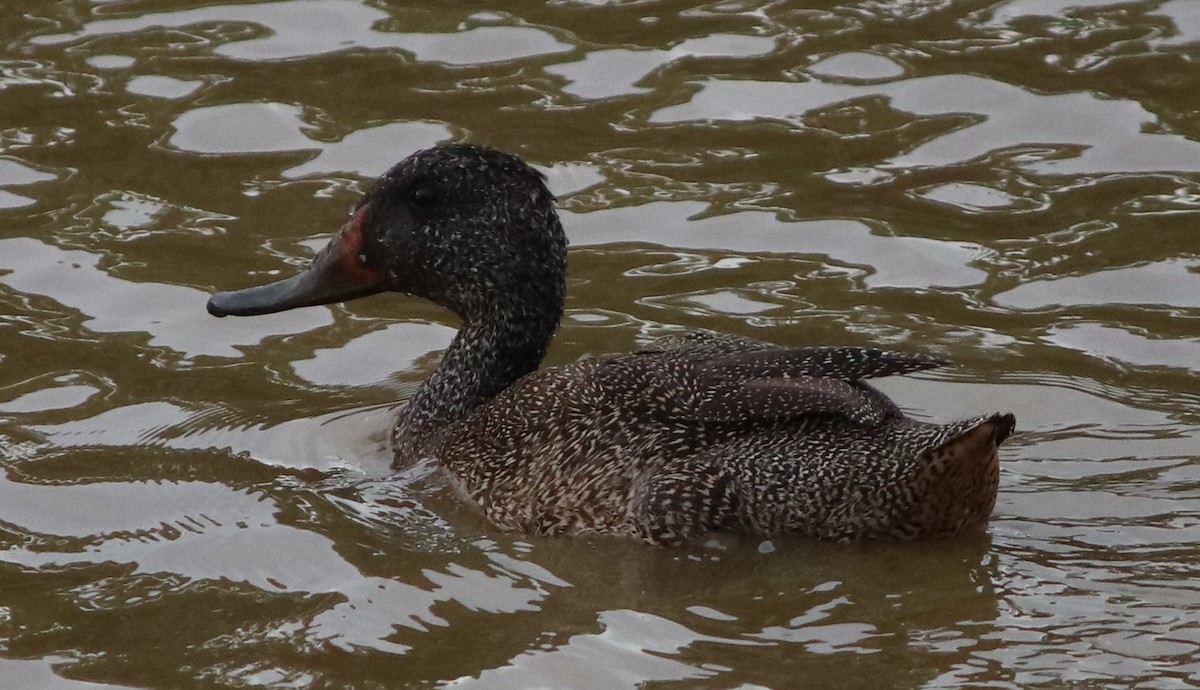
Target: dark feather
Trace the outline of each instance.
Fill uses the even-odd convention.
[[[647,405],[659,405],[664,414],[697,421],[730,424],[794,419],[814,415],[835,415],[861,426],[874,427],[901,414],[892,402],[860,380],[909,373],[945,365],[945,361],[928,356],[907,354],[871,348],[841,347],[805,348],[783,348],[748,339],[702,333],[673,336],[640,350],[641,357],[615,359],[608,373],[622,379],[604,385],[641,386]]]
[[[731,353],[717,357],[706,363],[706,372],[709,376],[740,380],[752,378],[803,377],[824,377],[848,381],[899,375],[945,366],[947,361],[925,355],[901,353],[873,348],[841,347],[821,347],[817,348],[779,348]]]

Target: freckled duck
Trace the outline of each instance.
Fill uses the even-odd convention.
[[[535,534],[599,533],[633,535],[661,545],[677,544],[723,528],[766,534],[790,532],[826,539],[933,537],[980,527],[992,511],[998,486],[997,447],[1014,429],[1012,414],[990,414],[940,426],[910,419],[864,379],[915,372],[945,364],[931,357],[855,347],[786,348],[741,337],[701,334],[668,337],[636,351],[537,371],[563,312],[567,242],[543,176],[514,155],[462,143],[413,153],[381,177],[355,208],[352,216],[303,273],[268,285],[212,295],[207,308],[215,316],[261,314],[393,291],[424,297],[457,313],[463,325],[437,368],[402,410],[395,431],[396,467],[430,456],[442,463],[495,526]]]

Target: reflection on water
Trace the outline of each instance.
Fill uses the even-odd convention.
[[[1075,276],[1030,282],[996,296],[996,301],[1005,306],[1018,309],[1040,308],[1064,304],[1160,304],[1184,307],[1200,307],[1200,294],[1195,289],[1200,281],[1200,260],[1171,259],[1165,261],[1133,267],[1103,271],[1084,276]]]
[[[855,220],[829,220],[816,222],[782,223],[773,214],[747,213],[730,216],[695,218],[706,209],[701,202],[657,202],[634,207],[616,208],[590,215],[563,214],[572,246],[637,242],[662,244],[691,249],[706,249],[734,253],[777,253],[826,255],[838,263],[869,266],[863,281],[869,286],[923,287],[972,285],[984,281],[987,273],[968,265],[985,252],[979,245],[959,242],[946,242],[914,237],[886,237],[873,234],[868,224]],[[729,233],[730,224],[738,227],[739,233]]]
[[[28,3],[6,11],[0,60],[0,617],[0,675],[11,687],[341,687],[772,688],[817,687],[1189,687],[1200,683],[1200,388],[1195,377],[1200,355],[1200,148],[1193,54],[1200,32],[1197,2],[1046,1],[847,3],[800,9],[777,3],[519,3],[491,13],[434,4],[284,0],[222,4]],[[340,223],[367,181],[413,149],[461,138],[519,151],[548,175],[572,243],[568,308],[550,362],[618,350],[680,327],[716,329],[793,344],[876,344],[946,356],[958,367],[880,384],[916,417],[943,419],[1002,408],[1017,411],[1020,432],[1006,447],[999,502],[987,533],[945,543],[837,545],[730,537],[676,551],[611,540],[529,540],[493,532],[430,465],[391,475],[387,436],[398,405],[432,369],[458,323],[436,307],[397,295],[246,320],[208,318],[206,294],[293,273]]]
[[[801,83],[712,80],[702,83],[702,90],[688,103],[657,110],[649,121],[662,124],[701,120],[743,121],[764,118],[787,120],[838,102],[874,97],[886,97],[892,109],[923,117],[979,115],[977,119],[885,162],[891,167],[946,166],[971,160],[990,153],[1020,147],[1010,161],[1021,168],[1042,174],[1071,175],[1117,172],[1197,170],[1200,165],[1200,145],[1182,136],[1143,132],[1143,125],[1154,116],[1136,101],[1103,99],[1088,93],[1041,95],[1012,85],[969,75],[943,75],[865,86],[810,81]]]
[[[21,186],[43,181],[56,179],[54,175],[43,173],[15,161],[6,159],[0,159],[0,187],[9,186]],[[0,188],[0,209],[24,207],[36,203],[36,199]]]
[[[455,64],[502,62],[541,54],[569,51],[572,47],[557,40],[547,32],[528,27],[481,27],[453,33],[408,33],[375,30],[375,24],[391,21],[391,14],[380,9],[349,0],[292,0],[285,3],[232,4],[91,21],[70,33],[37,36],[30,42],[41,45],[57,45],[89,37],[138,32],[162,28],[184,29],[207,24],[250,24],[264,31],[264,35],[248,39],[234,33],[212,49],[215,54],[246,61],[270,61],[308,57],[355,48],[376,49],[397,49],[415,54],[418,59]]]
[[[318,173],[353,172],[366,177],[376,177],[395,164],[393,149],[412,150],[428,147],[451,138],[451,132],[443,126],[422,122],[408,122],[387,124],[356,131],[335,144],[320,143],[305,136],[299,108],[276,103],[247,103],[213,106],[184,112],[172,125],[176,132],[168,141],[169,145],[184,151],[208,154],[221,154],[321,149],[319,155],[306,163],[284,171],[286,177],[301,177]]]
[[[724,58],[760,56],[771,52],[777,45],[770,37],[731,35],[712,35],[688,39],[669,49],[632,51],[619,49],[589,51],[581,61],[547,66],[544,71],[566,78],[567,82],[562,91],[581,98],[592,99],[615,97],[648,90],[636,85],[656,70],[674,61],[690,58],[719,57]]]
[[[141,332],[151,334],[150,343],[172,348],[191,355],[204,354],[235,357],[240,354],[235,345],[256,343],[270,335],[312,329],[329,323],[328,314],[320,311],[299,312],[293,317],[233,321],[217,329],[192,317],[193,305],[205,303],[208,294],[193,288],[157,283],[136,283],[115,278],[99,268],[102,256],[83,251],[58,249],[29,238],[0,239],[0,269],[9,271],[0,278],[0,282],[16,290],[48,297],[89,316],[82,324],[90,330],[100,332]]]
[[[1120,328],[1085,322],[1057,327],[1050,330],[1053,342],[1060,346],[1082,351],[1094,356],[1138,366],[1162,366],[1200,371],[1200,361],[1195,357],[1200,342],[1199,338],[1173,339],[1154,339]]]
[[[175,99],[182,98],[192,95],[196,90],[204,85],[203,81],[178,79],[159,75],[142,75],[130,79],[127,83],[126,88],[130,93],[135,94],[160,98]]]

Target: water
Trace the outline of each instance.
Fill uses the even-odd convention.
[[[1194,687],[1200,684],[1200,130],[1196,121],[1200,3],[1084,0],[815,3],[515,2],[496,12],[458,5],[304,0],[196,5],[175,0],[42,3],[25,0],[0,7],[0,680],[11,688],[383,688],[446,685],[471,688]],[[542,540],[495,533],[422,466],[392,477],[386,440],[395,407],[432,369],[457,324],[434,306],[397,295],[246,320],[208,318],[206,294],[293,273],[336,226],[369,179],[414,149],[459,138],[520,152],[550,175],[572,242],[568,311],[548,363],[627,348],[677,327],[708,328],[794,344],[877,344],[947,356],[957,367],[883,383],[914,416],[944,419],[1004,408],[1017,412],[1020,432],[1005,448],[999,503],[987,533],[950,541],[839,546],[788,539],[726,539],[674,551],[603,539]]]

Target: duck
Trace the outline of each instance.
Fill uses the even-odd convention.
[[[1015,429],[1014,415],[996,412],[939,425],[911,418],[868,380],[942,367],[948,362],[928,355],[852,346],[786,347],[751,338],[701,331],[666,336],[627,353],[591,357],[561,366],[539,369],[565,310],[567,240],[544,176],[516,155],[474,144],[456,143],[416,151],[379,177],[353,208],[347,221],[303,271],[274,283],[212,294],[206,308],[213,316],[250,316],[395,292],[421,297],[456,313],[462,324],[433,372],[400,410],[392,438],[396,469],[431,459],[498,530],[533,535],[623,535],[667,547],[698,541],[718,531],[767,536],[789,534],[834,541],[949,537],[984,527],[994,507],[999,483],[998,447]]]

